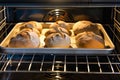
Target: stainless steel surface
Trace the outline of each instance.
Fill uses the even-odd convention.
[[[92,49],[82,48],[74,47],[75,45],[74,41],[72,42],[71,43],[72,48],[66,48],[68,49],[60,48],[44,48],[44,46],[39,48],[33,48],[29,49],[25,48],[8,48],[7,46],[9,43],[9,41],[11,38],[12,37],[19,31],[19,27],[18,26],[22,23],[19,23],[15,25],[15,26],[9,34],[3,41],[0,45],[1,46],[5,48],[7,53],[11,52],[14,53],[14,52],[19,53],[42,53],[49,54],[47,53],[52,54],[50,53],[55,54],[84,54],[82,55],[87,54],[107,54],[112,53],[113,49],[114,51],[114,46],[110,38],[109,37],[101,24],[97,23],[98,27],[101,31],[103,33],[105,44],[105,48],[103,49]],[[40,23],[43,24],[43,28],[45,25],[45,27],[49,27],[47,26],[51,24],[49,23]],[[72,25],[75,23],[70,23],[72,27]],[[40,40],[41,42],[45,40]],[[41,38],[39,39],[44,39],[42,38]]]
[[[47,73],[53,72],[64,73],[85,73],[92,74],[90,73],[101,74],[120,74],[120,55],[111,54],[109,55],[89,56],[71,55],[62,55],[40,54],[35,54],[37,53],[31,54],[22,53],[20,54],[12,53],[10,54],[0,54],[0,72],[25,72],[32,73],[30,72],[39,73],[43,73],[41,72]]]

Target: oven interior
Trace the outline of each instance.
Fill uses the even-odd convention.
[[[38,21],[41,22],[54,22],[55,20],[56,19],[50,20],[48,19],[50,15],[57,16],[53,13],[55,13],[55,9],[59,9],[60,11],[59,15],[65,15],[63,14],[67,13],[67,18],[64,18],[64,21],[69,22],[76,22],[80,20],[89,20],[93,22],[100,23],[102,24],[115,46],[115,49],[110,54],[104,55],[82,55],[66,54],[51,54],[27,53],[22,53],[16,54],[15,52],[13,53],[5,53],[1,52],[0,57],[0,76],[1,80],[29,80],[72,80],[70,79],[77,80],[89,80],[87,79],[95,80],[99,79],[100,80],[104,80],[102,79],[109,80],[119,80],[120,76],[120,49],[120,7],[69,7],[62,7],[58,8],[52,7],[48,8],[44,7],[15,7],[9,6],[11,7],[5,6],[1,6],[0,9],[0,35],[0,41],[1,43],[4,39],[9,33],[16,23],[21,22],[26,22],[32,20]]]

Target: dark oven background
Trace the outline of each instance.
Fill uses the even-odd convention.
[[[14,23],[23,21],[36,20],[42,22],[46,22],[50,21],[46,19],[47,16],[50,11],[57,9],[61,9],[68,13],[69,14],[67,14],[70,20],[66,20],[64,21],[71,22],[75,22],[77,21],[87,19],[85,20],[90,20],[94,22],[99,22],[103,24],[113,24],[112,17],[114,16],[111,16],[113,12],[112,13],[113,7],[86,7],[76,8],[72,7],[66,8],[62,7],[64,8],[56,8],[58,7],[53,8],[49,8],[33,7],[8,7],[7,10],[7,21],[10,22],[16,22]],[[61,14],[63,14],[62,12],[61,10]],[[54,13],[53,14],[54,16]]]

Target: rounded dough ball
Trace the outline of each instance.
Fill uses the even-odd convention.
[[[67,23],[63,21],[57,21],[49,26],[51,27],[49,28],[61,27],[69,31],[70,29],[70,27],[69,23]]]
[[[49,36],[47,35],[54,33],[60,33],[58,32],[69,34],[67,35],[71,35],[72,34],[65,29],[61,27],[56,27],[54,28],[50,28],[45,34],[45,36]]]
[[[79,33],[76,37],[76,45],[80,48],[104,48],[104,41],[102,37],[93,33],[94,32],[82,32],[84,33]]]
[[[41,33],[42,28],[43,28],[41,23],[40,23],[36,21],[30,21],[26,23],[31,24],[35,27],[33,28],[35,28],[39,30]]]
[[[57,21],[56,23],[61,27],[62,27],[69,31],[70,29],[70,25],[67,23],[63,21]]]
[[[67,34],[63,33],[62,34],[58,33],[53,33],[49,35],[45,38],[45,41],[46,47],[57,48],[69,48],[70,46],[70,42],[71,44],[70,38]]]
[[[21,23],[20,30],[28,29],[28,28],[34,31],[38,34],[40,35],[41,31],[42,31],[42,27],[41,23],[39,23],[35,21],[28,21],[30,22],[26,22],[22,24]]]
[[[87,21],[83,20],[85,21],[79,21],[74,24],[73,27],[74,34],[77,35],[79,33],[81,33],[85,31],[91,31],[98,35],[101,35],[97,25],[96,24],[91,22],[92,21]]]
[[[38,48],[40,44],[40,41],[38,36],[35,32],[31,31],[22,31],[14,37],[10,39],[10,41],[8,47],[17,48]]]

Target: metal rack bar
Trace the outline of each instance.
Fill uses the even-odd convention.
[[[4,23],[5,22],[6,24],[5,19],[6,21],[6,17],[4,17],[0,22],[0,24]],[[1,25],[1,26],[2,26],[3,25]],[[1,29],[0,28],[0,30],[1,30]]]
[[[88,57],[86,55],[87,67],[88,72],[90,72],[90,70],[89,66]]]
[[[119,23],[116,18],[117,17],[117,13],[120,14],[120,11],[116,9],[116,6],[114,9],[114,21],[119,25],[120,25],[120,21]]]
[[[107,55],[107,58],[110,65],[112,72],[113,74],[114,72],[114,70],[111,63],[110,59],[108,57]]]
[[[64,66],[64,72],[66,72],[66,56],[65,54]]]
[[[33,54],[33,56],[29,66],[28,71],[32,70],[31,69],[31,68],[33,61],[35,54]]]
[[[120,40],[118,36],[116,34],[109,25],[108,27],[116,38],[120,43]]]
[[[4,69],[5,72],[7,67],[9,65],[11,65],[12,61],[13,60],[11,60],[14,55],[14,54],[11,56],[8,55],[7,59],[8,59],[7,63]]]
[[[3,18],[0,22],[0,31],[3,29],[6,24],[6,10],[5,12],[6,8],[4,6],[3,9],[0,10],[0,14],[2,15],[3,13]]]
[[[18,69],[22,61],[24,54],[23,54],[19,62],[15,71],[18,71]]]
[[[76,66],[76,72],[78,72],[78,62],[77,64],[78,60],[77,62],[77,56],[75,56]]]
[[[114,22],[117,23],[117,26],[120,25],[120,23],[115,19],[114,18]]]
[[[101,74],[102,72],[102,70],[100,64],[98,57],[97,55],[97,60],[100,72]]]
[[[53,61],[52,65],[53,63],[52,67],[52,71],[54,71],[55,63],[55,57],[54,55]]]
[[[42,59],[40,71],[42,71],[43,64],[45,56],[44,57],[44,54]]]
[[[4,8],[0,10],[0,14],[1,13],[3,12],[5,8]]]
[[[6,64],[7,63],[6,54],[2,54],[3,59],[2,57],[1,62],[4,62],[3,63],[3,65],[1,67],[1,72],[4,68],[4,67]],[[2,64],[2,63],[1,63],[1,64]]]

